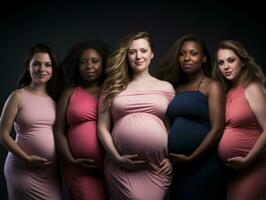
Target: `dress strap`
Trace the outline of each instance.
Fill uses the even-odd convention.
[[[206,76],[203,76],[200,81],[197,88],[197,91],[199,91],[200,87],[201,84],[205,77]]]

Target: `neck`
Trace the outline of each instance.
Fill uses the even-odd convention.
[[[198,82],[203,78],[204,74],[202,70],[198,71],[197,73],[193,73],[188,75],[189,82]]]
[[[92,88],[90,89],[99,88],[99,84],[100,86],[98,79],[97,81],[89,82],[84,82],[80,85],[85,89],[89,89]]]
[[[146,80],[152,77],[151,74],[150,75],[148,68],[147,70],[139,72],[134,72],[133,75],[133,81],[139,81]]]
[[[48,85],[44,84],[39,85],[32,82],[27,86],[32,92],[34,92],[36,94],[42,95],[46,95],[47,93],[47,86]]]

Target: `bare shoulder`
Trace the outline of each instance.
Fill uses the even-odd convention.
[[[156,89],[161,90],[168,92],[173,92],[174,90],[174,89],[171,83],[167,82],[168,81],[163,81],[156,78],[154,78],[153,83],[154,83],[154,87],[156,87]]]
[[[209,91],[222,90],[222,86],[220,82],[213,79],[210,79],[209,77],[208,81],[208,85]]]
[[[10,101],[14,103],[20,104],[20,103],[22,100],[22,93],[21,89],[17,89],[13,91],[9,96],[7,101]]]
[[[264,86],[261,84],[257,82],[253,82],[248,85],[247,86],[245,89],[245,93],[247,97],[251,97],[254,96],[252,97],[260,96],[264,96],[264,97],[266,96],[266,92]]]

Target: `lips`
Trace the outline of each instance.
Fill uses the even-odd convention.
[[[134,62],[135,65],[138,66],[142,65],[144,62],[143,61],[141,62]]]

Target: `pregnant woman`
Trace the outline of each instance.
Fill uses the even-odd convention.
[[[107,70],[108,76],[104,86],[100,104],[99,119],[98,123],[99,127],[99,136],[108,154],[105,163],[105,173],[112,200],[162,200],[171,182],[171,164],[167,158],[167,131],[163,122],[166,110],[169,103],[174,94],[174,90],[170,84],[152,77],[149,72],[149,66],[153,56],[153,50],[148,33],[143,32],[129,34],[121,43],[118,49],[112,54],[107,63]]]

